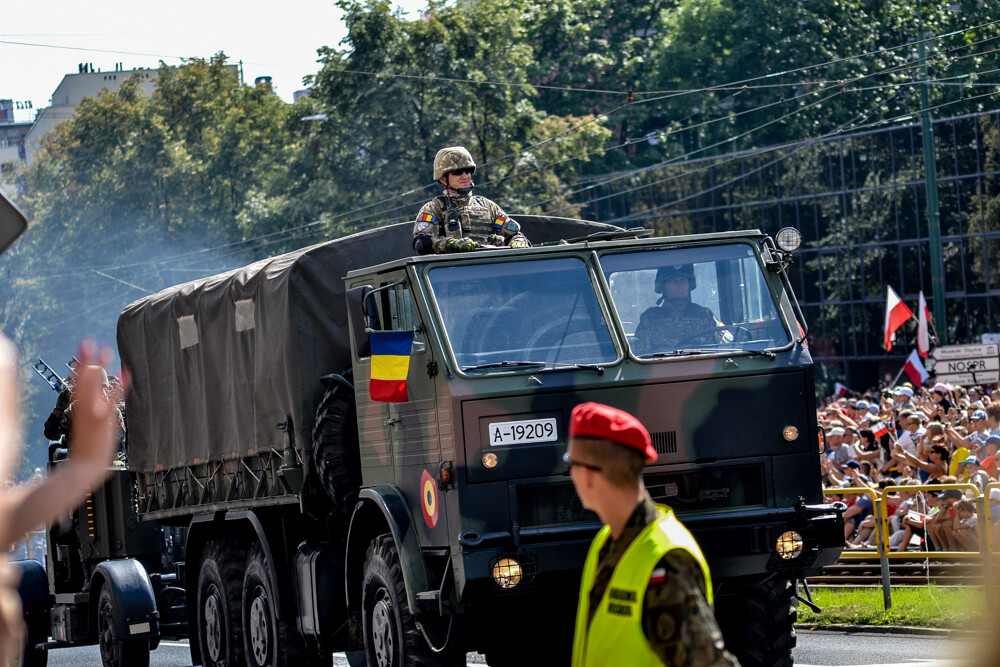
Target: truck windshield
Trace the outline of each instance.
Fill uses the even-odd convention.
[[[521,368],[533,371],[546,367],[555,369],[585,365],[606,364],[617,360],[619,355],[586,265],[579,257],[469,264],[431,268],[428,272],[429,283],[459,367],[468,370],[507,370]]]
[[[609,285],[614,306],[626,332],[630,348],[635,355],[653,357],[729,351],[761,351],[786,345],[790,342],[789,334],[780,316],[760,263],[752,246],[743,242],[724,245],[677,248],[625,253],[607,253],[600,256],[601,266]]]

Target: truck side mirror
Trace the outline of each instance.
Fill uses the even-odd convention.
[[[365,300],[374,287],[368,285],[363,285],[346,290],[349,324],[356,348],[357,356],[361,358],[371,356],[371,349],[370,342],[367,332],[367,316],[365,310]]]

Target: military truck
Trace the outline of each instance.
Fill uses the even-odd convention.
[[[567,663],[582,562],[600,521],[578,502],[564,462],[569,412],[579,402],[595,400],[629,410],[647,425],[660,458],[646,468],[645,483],[655,500],[671,505],[699,540],[712,568],[718,616],[729,645],[747,666],[792,663],[795,581],[837,560],[843,543],[839,507],[822,505],[813,374],[804,321],[785,274],[797,234],[784,230],[775,241],[758,230],[657,238],[588,221],[518,216],[535,247],[412,257],[409,224],[393,225],[274,257],[228,273],[171,288],[128,305],[119,319],[118,350],[135,378],[127,400],[129,465],[139,520],[187,528],[185,563],[176,570],[184,592],[193,663],[221,667],[329,664],[331,651],[347,651],[353,665],[464,665],[467,651],[482,651],[491,665]],[[713,322],[670,344],[638,341],[635,331],[646,310],[659,308],[655,274],[663,267],[682,267],[694,277],[693,301],[713,311]]]

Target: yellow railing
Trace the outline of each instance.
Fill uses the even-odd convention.
[[[1000,553],[992,543],[992,526],[988,501],[990,488],[1000,488],[1000,483],[995,482],[989,484],[983,493],[972,483],[890,486],[880,490],[864,487],[827,488],[823,490],[824,495],[867,495],[872,499],[875,524],[877,554],[880,559],[884,602],[886,610],[892,606],[888,560],[893,559],[911,559],[917,556],[945,561],[982,561],[987,567]],[[892,551],[890,547],[889,520],[887,512],[887,499],[890,494],[900,491],[915,493],[919,491],[938,492],[948,489],[960,489],[967,499],[975,502],[978,519],[978,551],[905,551]],[[841,556],[844,560],[870,558],[873,554],[871,550],[846,548]],[[928,538],[925,530],[924,541],[925,546]]]
[[[1000,555],[992,543],[992,535],[988,501],[990,488],[1000,488],[1000,483],[994,482],[987,486],[985,493],[981,493],[977,487],[970,483],[896,486],[889,486],[880,490],[862,487],[828,488],[823,490],[824,495],[867,495],[873,499],[873,513],[876,518],[877,547],[891,559],[907,559],[919,554],[930,553],[942,560],[982,560],[985,556]],[[889,544],[889,519],[887,511],[887,496],[898,491],[914,492],[920,491],[935,492],[942,491],[947,489],[960,489],[970,501],[974,502],[977,507],[979,550],[973,551],[936,551],[932,552],[920,551],[891,551]],[[841,558],[870,558],[872,554],[870,550],[846,548]]]

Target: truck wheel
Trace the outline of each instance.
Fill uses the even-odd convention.
[[[358,440],[355,413],[354,390],[348,381],[338,375],[333,375],[329,385],[318,407],[312,433],[313,459],[324,489],[338,511],[345,514],[353,509],[361,483],[360,461],[358,455]]]
[[[441,653],[433,653],[416,626],[416,621],[409,609],[398,553],[391,533],[375,537],[367,550],[363,576],[362,595],[363,626],[366,657],[368,667],[419,667],[464,665],[466,656],[450,646]]]
[[[295,629],[289,623],[279,620],[272,587],[271,564],[267,561],[263,548],[259,543],[254,543],[249,552],[242,594],[242,614],[244,650],[248,667],[303,667],[305,660],[304,642]]]
[[[241,619],[241,597],[246,549],[240,542],[230,539],[219,539],[208,542],[202,556],[197,589],[197,635],[203,666],[208,667],[243,667],[243,645]]]
[[[119,637],[116,631],[114,603],[110,583],[105,581],[100,591],[98,606],[98,638],[103,667],[148,667],[150,659],[149,641],[145,639],[137,640],[124,640]]]
[[[794,625],[797,613],[792,601],[794,590],[791,582],[780,577],[761,583],[740,586],[731,594],[716,598],[716,615],[725,640],[727,649],[735,655],[743,667],[789,667],[793,666],[792,651],[796,644]]]

